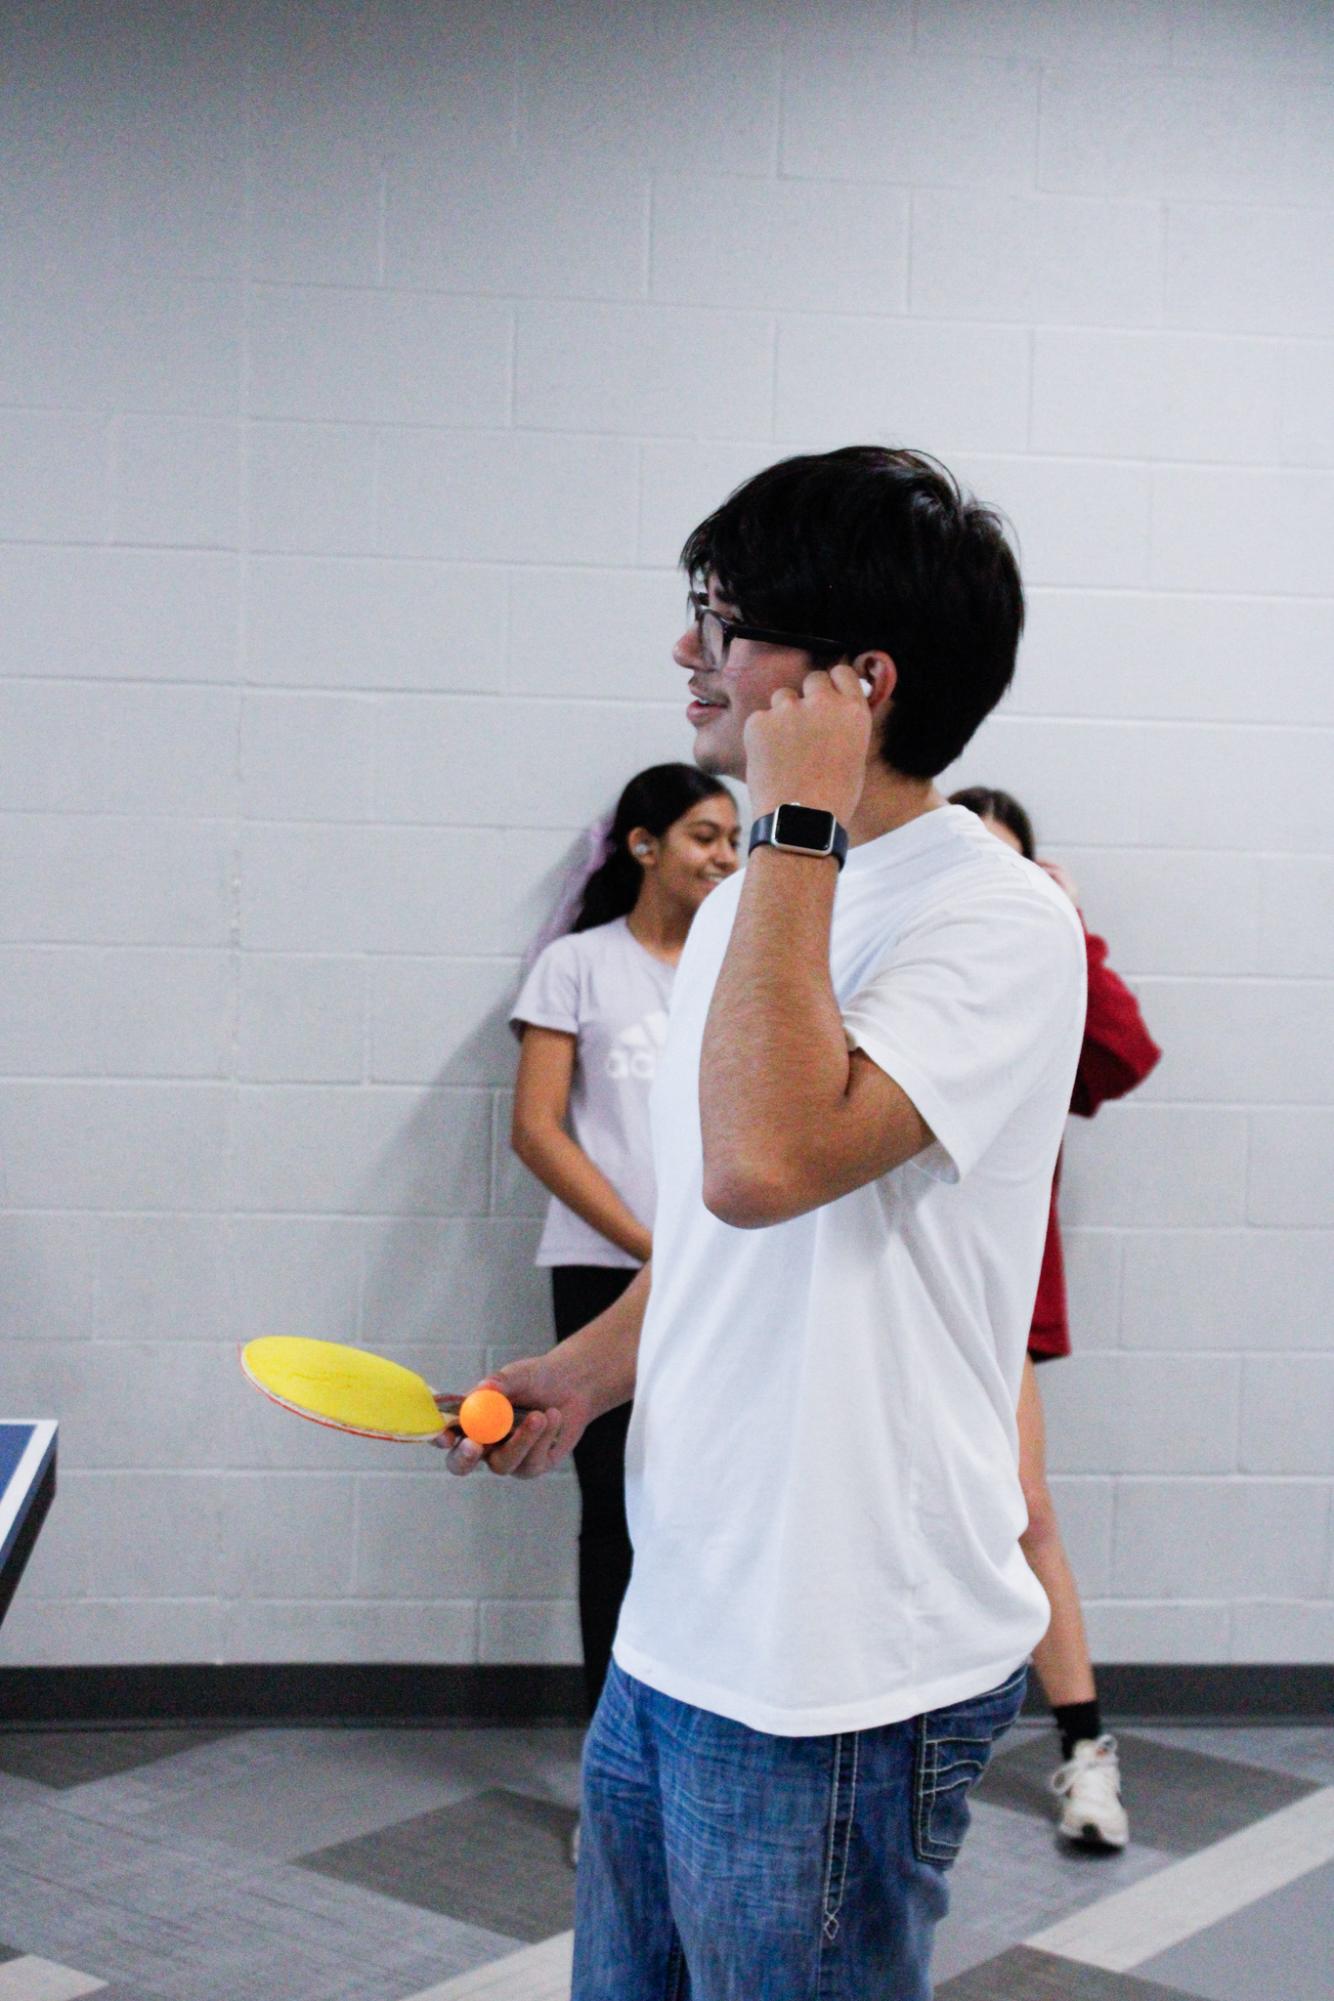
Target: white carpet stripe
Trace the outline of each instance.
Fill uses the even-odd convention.
[[[567,1932],[451,1979],[409,1998],[409,2001],[570,2001],[573,1932]]]
[[[36,1956],[25,1956],[0,1963],[0,2001],[75,2001],[104,1989],[108,1983]]]
[[[1030,1947],[1112,1972],[1127,1972],[1334,1858],[1334,1786],[1322,1790],[1028,1938]]]

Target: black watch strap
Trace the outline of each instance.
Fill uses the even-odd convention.
[[[752,852],[759,846],[770,845],[782,852],[791,852],[817,858],[832,856],[841,870],[848,851],[848,833],[831,812],[803,806],[796,802],[788,802],[761,816],[751,826],[747,851]]]

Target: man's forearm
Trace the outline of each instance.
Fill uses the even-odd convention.
[[[609,1308],[561,1344],[559,1353],[580,1393],[587,1399],[593,1416],[600,1416],[633,1398],[636,1380],[638,1348],[651,1285],[651,1264],[646,1264],[636,1275],[630,1286]]]
[[[848,1085],[849,1057],[830,974],[829,946],[837,864],[761,848],[748,867],[732,935],[707,1018],[701,1058],[700,1099],[707,1201],[725,1200],[728,1187],[771,1173],[776,1180],[787,1180],[788,1156],[802,1153],[841,1104]]]

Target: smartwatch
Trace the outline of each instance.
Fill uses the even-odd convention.
[[[754,822],[749,835],[748,851],[753,852],[758,846],[769,845],[780,851],[819,857],[833,856],[841,871],[848,849],[848,834],[831,812],[791,802],[780,805]]]

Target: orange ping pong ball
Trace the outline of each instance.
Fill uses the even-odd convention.
[[[514,1411],[510,1400],[499,1390],[482,1388],[474,1391],[462,1401],[458,1413],[460,1426],[466,1436],[480,1445],[489,1446],[499,1443],[509,1435],[514,1423]]]

